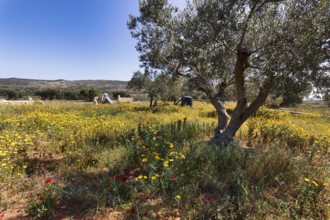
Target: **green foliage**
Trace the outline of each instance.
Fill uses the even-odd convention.
[[[122,97],[130,97],[130,94],[124,91],[116,91],[112,93],[112,97],[115,99],[117,99],[118,95],[120,95]]]
[[[89,88],[91,89],[81,89],[79,92],[80,95],[82,99],[88,100],[89,101],[93,101],[94,98],[100,94],[100,91],[99,90],[94,88]]]
[[[88,97],[91,102],[95,96],[96,98],[100,93],[100,91],[94,88],[92,88],[88,90]]]
[[[325,94],[324,95],[323,99],[325,103],[329,108],[330,106],[330,91]]]
[[[146,73],[144,73],[144,74],[139,71],[135,71],[137,72],[134,72],[132,77],[130,81],[128,83],[128,87],[135,90],[141,90],[146,89],[149,85],[151,81],[150,75]]]
[[[265,106],[269,108],[276,109],[280,108],[283,102],[283,97],[279,96],[281,97],[279,97],[272,95],[269,97],[268,98],[265,103]]]
[[[16,89],[0,89],[0,98],[1,96],[3,97],[10,100],[14,100],[17,99],[22,98],[22,95],[20,91]]]
[[[40,90],[35,92],[36,97],[37,96],[41,96],[39,97],[43,100],[49,99],[50,100],[58,99],[61,99],[63,96],[62,92],[60,90],[52,89],[43,89],[45,90]]]
[[[85,98],[88,97],[88,90],[86,89],[81,89],[79,92],[80,95]]]
[[[304,96],[306,96],[311,92],[312,88],[312,87],[311,83],[310,83],[305,80],[301,80],[293,78],[284,78],[282,83],[279,83],[276,88],[275,95],[276,93],[276,97],[282,97],[282,103],[280,103],[280,106],[284,107],[285,106],[293,106],[299,104],[301,104]]]
[[[274,93],[283,97],[283,105],[293,104],[301,102],[302,96],[312,89],[311,84],[323,87],[320,82],[327,77],[329,58],[328,54],[329,44],[328,13],[329,1],[302,1],[298,0],[286,1],[257,1],[253,0],[241,1],[188,1],[186,7],[180,11],[166,1],[143,0],[139,2],[140,13],[136,16],[131,15],[127,25],[137,42],[136,48],[140,55],[141,64],[147,73],[165,74],[181,80],[185,80],[190,87],[206,94],[217,111],[219,122],[218,130],[222,130],[222,137],[233,137],[242,124],[264,104],[268,95]],[[234,97],[238,103],[227,127],[228,116],[225,110],[224,101]],[[161,87],[169,87],[166,83]],[[135,74],[132,79],[137,78]]]
[[[128,84],[128,88],[140,91],[145,91],[151,99],[150,106],[151,107],[154,100],[156,101],[154,105],[155,107],[157,104],[157,100],[160,99],[163,101],[173,101],[175,104],[182,95],[182,83],[178,80],[167,75],[163,73],[157,74],[152,74],[148,72],[142,73],[138,71],[133,74],[132,78]]]
[[[64,90],[63,93],[63,99],[66,100],[78,100],[79,98],[79,92],[75,90],[71,90],[67,89],[68,90]]]
[[[53,213],[55,209],[55,206],[59,198],[60,193],[59,192],[58,186],[53,182],[56,181],[53,177],[49,177],[45,179],[45,182],[41,183],[40,189],[36,190],[35,195],[34,195],[30,198],[31,200],[28,207],[28,214],[34,217],[39,217],[52,216]]]
[[[215,115],[210,104],[196,102],[195,108],[180,107],[166,104],[151,112],[147,103],[126,105],[96,106],[85,103],[50,102],[42,104],[15,106],[4,106],[0,111],[0,163],[1,208],[7,213],[16,202],[17,197],[28,201],[27,210],[31,217],[55,218],[64,214],[78,219],[91,218],[107,218],[116,212],[115,219],[168,219],[172,218],[195,219],[328,219],[326,211],[329,194],[327,179],[329,175],[328,163],[329,159],[328,140],[321,135],[327,136],[328,118],[317,115],[294,115],[273,110],[262,109],[244,125],[240,139],[225,148],[209,143],[209,135],[214,128]],[[247,141],[246,136],[250,139],[249,148],[239,146]]]

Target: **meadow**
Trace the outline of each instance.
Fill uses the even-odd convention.
[[[330,110],[310,111],[306,114],[294,114],[263,108],[245,123],[236,135],[236,141],[226,148],[220,147],[210,143],[217,120],[215,110],[209,103],[195,102],[193,108],[177,106],[164,103],[151,111],[146,103],[103,105],[93,105],[89,103],[59,102],[54,101],[22,105],[0,105],[0,219],[200,219],[329,219],[330,214],[329,201],[329,169],[330,119],[324,112],[329,114]],[[227,105],[229,114],[234,107],[234,102]]]

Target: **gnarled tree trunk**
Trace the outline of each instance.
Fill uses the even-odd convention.
[[[216,97],[212,96],[211,98],[210,96],[210,101],[215,108],[217,113],[218,119],[218,125],[215,131],[215,137],[216,135],[221,133],[227,128],[230,117],[227,112],[224,105],[224,101],[221,100]]]
[[[251,55],[246,50],[238,47],[237,52],[237,58],[234,70],[234,72],[236,91],[237,104],[229,121],[229,117],[224,106],[223,101],[218,100],[214,97],[210,98],[211,102],[216,109],[218,116],[218,125],[213,142],[220,145],[225,147],[231,142],[232,142],[237,132],[244,122],[259,109],[266,100],[270,90],[271,84],[271,76],[265,80],[263,85],[260,89],[258,94],[252,103],[249,106],[246,97],[245,82],[244,73],[245,69],[249,67],[248,58]]]
[[[152,95],[150,98],[150,102],[149,107],[151,110],[153,106],[153,101],[154,99]]]

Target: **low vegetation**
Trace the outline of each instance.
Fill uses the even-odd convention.
[[[330,118],[318,113],[294,114],[266,109],[261,109],[242,126],[238,132],[236,141],[224,149],[209,142],[217,123],[216,114],[210,103],[195,103],[193,108],[162,104],[151,111],[147,103],[133,104],[99,105],[95,106],[87,103],[45,102],[28,105],[0,106],[0,218],[26,216],[33,218],[45,217],[81,219],[249,219],[329,219],[329,156]],[[235,108],[234,104],[228,104],[229,113]]]
[[[130,91],[126,88],[128,83],[124,81],[106,80],[77,80],[73,81],[63,80],[41,80],[31,79],[9,78],[0,78],[0,99],[17,100],[25,100],[32,96],[34,99],[51,100],[84,100],[89,101],[100,94],[100,92],[107,93],[115,98],[117,97],[117,94],[128,94]]]

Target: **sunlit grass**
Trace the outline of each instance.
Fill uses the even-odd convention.
[[[151,112],[147,103],[96,106],[86,103],[52,102],[18,106],[0,106],[0,185],[1,189],[0,212],[7,213],[20,206],[14,205],[25,200],[26,211],[32,216],[51,216],[61,212],[78,218],[95,216],[116,215],[118,219],[143,218],[176,218],[191,219],[216,218],[236,219],[244,216],[248,219],[263,218],[325,218],[328,193],[329,170],[327,166],[329,159],[329,119],[321,115],[298,115],[266,109],[261,110],[244,124],[237,134],[237,142],[225,149],[209,144],[217,120],[214,109],[209,103],[195,102],[193,108],[162,104]],[[228,106],[230,113],[235,104],[231,102]],[[251,148],[239,148],[239,144]]]

